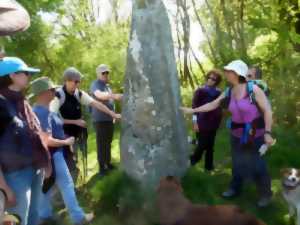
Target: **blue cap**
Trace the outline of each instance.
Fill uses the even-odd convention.
[[[0,77],[13,73],[22,71],[32,73],[36,73],[40,72],[40,69],[28,67],[28,66],[24,61],[19,58],[15,57],[5,57],[0,60]]]

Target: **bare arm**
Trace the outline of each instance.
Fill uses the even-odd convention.
[[[112,99],[112,97],[111,93],[107,92],[103,92],[99,90],[97,90],[93,93],[95,97],[99,100],[103,101],[107,101],[111,99]]]
[[[117,114],[111,110],[106,106],[102,103],[98,101],[95,100],[91,102],[90,105],[95,108],[111,116],[112,118],[119,119],[121,118],[121,115],[119,114]]]
[[[8,186],[6,182],[2,171],[1,166],[0,165],[0,189],[1,189],[5,190]]]
[[[80,119],[75,120],[67,119],[63,119],[63,123],[66,124],[71,124],[83,127],[86,127],[86,124],[84,120]]]
[[[10,207],[15,206],[16,204],[16,199],[15,195],[11,189],[6,182],[2,171],[1,164],[0,167],[0,189],[4,190],[5,193],[7,198],[7,206]]]
[[[263,114],[263,115],[265,122],[265,130],[267,131],[271,131],[272,127],[273,120],[272,119],[272,113],[270,105],[266,96],[262,90],[259,87],[255,86],[254,89],[255,98],[258,105],[260,109]]]
[[[255,85],[253,90],[255,95],[255,99],[259,108],[261,111],[263,115],[265,124],[265,131],[270,132],[271,132],[272,128],[273,119],[272,116],[272,112],[270,104],[265,94],[259,87],[256,86]],[[266,133],[268,134],[265,134],[265,142],[270,145],[271,145],[275,142],[274,141],[270,133]]]
[[[181,107],[184,113],[188,114],[192,114],[198,112],[208,112],[213,110],[220,106],[221,102],[225,97],[225,93],[222,93],[218,98],[213,101],[196,108],[192,109],[193,108]]]
[[[49,147],[61,147],[69,145],[72,145],[74,142],[74,137],[70,137],[66,139],[62,140],[54,138],[51,135],[49,138],[48,136],[47,142],[46,142]]]
[[[103,92],[99,90],[97,90],[93,93],[94,95],[97,99],[102,101],[106,101],[110,100],[110,99],[119,101],[122,100],[123,95],[122,94],[118,94],[106,92]]]
[[[74,137],[70,137],[62,140],[61,139],[57,139],[52,136],[51,133],[42,131],[41,130],[40,135],[43,139],[48,147],[62,147],[68,145],[73,145],[75,140]]]

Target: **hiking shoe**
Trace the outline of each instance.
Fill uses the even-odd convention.
[[[271,200],[271,197],[262,197],[262,199],[261,197],[257,203],[257,206],[261,208],[266,207],[270,204]]]
[[[73,225],[85,225],[90,223],[94,218],[94,214],[92,213],[87,213],[86,215],[85,213],[83,220],[80,222]]]
[[[234,190],[232,189],[228,189],[228,190],[222,193],[222,197],[226,198],[230,198],[236,196],[237,196],[238,193]]]

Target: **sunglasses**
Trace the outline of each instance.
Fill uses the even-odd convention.
[[[214,77],[208,77],[207,80],[209,80],[209,79],[216,82],[218,80]]]
[[[30,72],[26,71],[19,71],[15,73],[18,74],[25,74],[26,76],[30,76],[32,74]]]
[[[102,75],[108,75],[110,73],[107,71],[103,72],[102,71]]]

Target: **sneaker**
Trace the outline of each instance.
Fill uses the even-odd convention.
[[[87,213],[86,215],[85,213],[84,219],[80,222],[73,225],[82,225],[89,224],[94,218],[94,214],[92,213]]]
[[[237,192],[235,190],[231,189],[228,190],[222,193],[222,196],[225,198],[229,198],[233,197],[237,195]]]
[[[271,200],[271,197],[262,197],[262,199],[261,197],[257,203],[257,206],[261,208],[266,207],[270,204]]]

